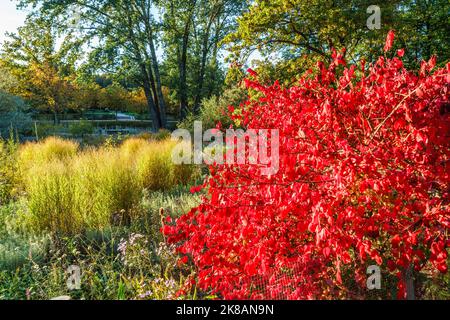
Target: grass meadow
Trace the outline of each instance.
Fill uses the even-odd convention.
[[[189,192],[191,186],[196,184],[202,177],[198,167],[187,165],[179,166],[172,163],[171,156],[175,142],[169,139],[146,137],[125,139],[120,143],[108,141],[99,147],[81,146],[78,142],[50,136],[42,141],[19,145],[12,141],[0,141],[0,299],[50,299],[64,295],[76,299],[174,299],[179,296],[179,291],[192,272],[187,266],[180,266],[174,250],[166,244],[160,232],[161,224],[161,209],[168,215],[175,217],[188,211],[199,203],[200,197]],[[71,291],[67,285],[68,275],[66,271],[70,265],[79,266],[82,272],[81,287]],[[197,292],[183,293],[185,297],[192,298],[197,296]]]

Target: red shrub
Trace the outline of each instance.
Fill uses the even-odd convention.
[[[179,252],[188,255],[198,269],[198,285],[204,289],[211,289],[226,299],[258,299],[282,297],[287,299],[328,298],[337,297],[349,273],[361,287],[365,287],[367,265],[376,264],[399,279],[399,297],[405,297],[404,274],[409,265],[420,271],[428,262],[441,272],[447,272],[447,253],[450,222],[448,210],[449,190],[449,102],[450,64],[444,69],[435,70],[435,59],[423,63],[419,73],[404,70],[401,49],[392,60],[381,56],[375,64],[346,67],[342,55],[333,54],[334,62],[329,66],[319,62],[317,77],[310,72],[301,78],[298,84],[289,88],[281,88],[277,83],[267,87],[251,80],[246,81],[248,86],[259,91],[262,96],[258,101],[247,101],[240,118],[246,128],[276,128],[280,130],[280,170],[275,176],[260,175],[260,167],[253,165],[224,165],[211,167],[211,175],[204,184],[208,194],[201,205],[179,219],[164,230],[170,242],[179,244]],[[393,47],[391,34],[385,49]]]

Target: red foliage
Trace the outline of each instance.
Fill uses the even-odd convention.
[[[164,230],[170,242],[177,243],[179,252],[190,256],[198,269],[198,285],[228,299],[262,299],[282,296],[288,299],[335,298],[349,276],[365,288],[367,265],[378,264],[385,271],[398,276],[400,298],[405,296],[404,273],[411,266],[420,271],[428,262],[441,272],[447,272],[447,253],[450,222],[448,211],[449,189],[449,102],[450,64],[444,69],[434,70],[435,59],[423,63],[419,73],[407,71],[398,57],[390,59],[381,56],[374,64],[357,69],[353,64],[337,74],[337,66],[345,63],[341,55],[334,53],[334,62],[327,67],[320,62],[317,77],[310,71],[293,87],[283,88],[277,83],[266,87],[254,81],[246,80],[248,86],[259,91],[262,97],[258,100],[249,100],[245,105],[240,119],[246,128],[274,128],[280,130],[280,170],[275,176],[260,175],[260,167],[253,165],[219,165],[211,167],[211,174],[204,186],[208,192],[201,205],[179,219]],[[393,34],[389,34],[386,50],[392,48]],[[259,285],[262,281],[265,285],[263,291]]]

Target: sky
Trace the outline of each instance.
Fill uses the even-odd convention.
[[[14,32],[24,23],[27,13],[26,11],[16,9],[16,5],[17,1],[11,0],[0,0],[0,46],[6,38],[5,33],[8,32]],[[248,61],[255,59],[261,59],[259,53],[254,53]],[[163,55],[160,47],[158,51],[160,57]]]
[[[6,0],[0,0],[0,44],[5,40],[5,32],[15,32],[18,27],[22,25],[26,17],[26,12],[22,11],[16,10],[16,1]]]

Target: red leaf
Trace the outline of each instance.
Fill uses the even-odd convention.
[[[251,76],[256,77],[259,75],[252,69],[250,67],[247,71]]]
[[[392,30],[390,30],[387,36],[386,43],[384,49],[385,52],[387,52],[393,47],[395,36],[395,32]]]

